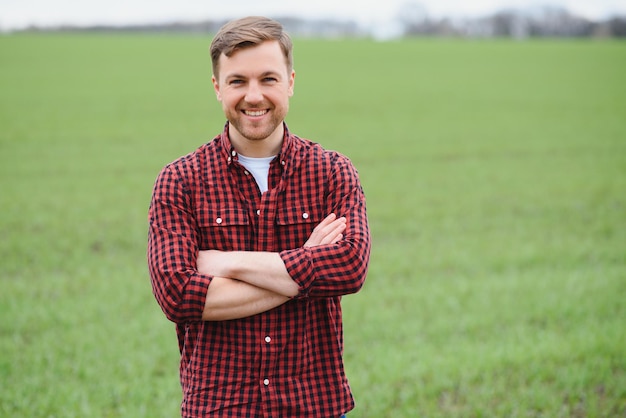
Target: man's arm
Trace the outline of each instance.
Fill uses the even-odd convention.
[[[203,265],[207,267],[199,267],[199,271],[206,271],[213,276],[235,279],[256,287],[268,290],[274,293],[290,298],[297,295],[299,288],[288,273],[282,260],[277,252],[228,251],[207,250],[201,251],[198,257],[198,266]]]
[[[229,252],[208,250],[199,252],[197,259],[197,271],[214,277],[208,288],[202,320],[224,320],[241,318],[260,313],[279,306],[298,294],[299,287],[292,279],[278,253],[237,251]],[[311,247],[336,243],[342,238],[346,225],[345,218],[338,218],[333,213],[316,226],[304,246]]]
[[[202,315],[202,320],[209,321],[218,321],[238,319],[264,312],[279,306],[288,301],[290,298],[249,284],[244,282],[232,279],[214,276],[207,291],[204,311]]]
[[[295,248],[281,251],[280,255],[288,272],[294,281],[299,285],[300,291],[299,297],[331,297],[342,296],[358,292],[363,286],[368,269],[371,240],[366,212],[365,198],[356,169],[347,158],[338,153],[328,152],[331,158],[328,182],[325,186],[324,205],[328,211],[340,214],[346,218],[346,228],[343,234],[343,238],[334,245]]]

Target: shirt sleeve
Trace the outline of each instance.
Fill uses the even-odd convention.
[[[183,182],[181,176],[176,168],[170,165],[163,169],[156,179],[149,211],[148,249],[147,254],[149,271],[154,295],[167,318],[176,323],[181,323],[201,320],[205,304],[207,290],[212,278],[201,274],[196,271],[196,262],[198,251],[196,222],[193,213],[189,188]]]
[[[340,216],[346,216],[347,226],[342,240],[335,244],[300,248],[282,251],[280,255],[289,273],[300,288],[299,297],[328,297],[339,296],[358,292],[364,284],[368,268],[371,243],[364,193],[356,169],[346,157],[339,156],[333,166],[329,179],[328,195],[325,201],[329,213],[333,212]]]

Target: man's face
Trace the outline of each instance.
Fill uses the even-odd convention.
[[[288,69],[281,47],[277,41],[268,41],[255,46],[242,49],[237,51],[228,58],[223,53],[219,59],[219,72],[218,79],[214,76],[212,80],[218,100],[222,103],[223,110],[230,124],[229,132],[231,137],[240,135],[244,139],[252,141],[260,141],[270,137],[277,140],[282,140],[282,123],[288,111],[289,105],[289,99],[293,94],[295,73]]]

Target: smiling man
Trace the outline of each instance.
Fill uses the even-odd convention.
[[[229,55],[217,57],[219,64],[214,70],[213,82],[218,99],[222,104],[224,112],[230,124],[229,136],[234,147],[244,147],[241,153],[250,152],[260,152],[264,155],[249,155],[255,157],[265,157],[267,153],[278,154],[283,138],[282,124],[289,108],[289,99],[293,94],[295,73],[288,58],[283,55],[279,41],[266,41],[253,48],[245,48]],[[254,68],[250,67],[249,63],[255,63]]]
[[[176,326],[181,359],[180,378],[183,392],[182,417],[339,417],[355,407],[343,366],[343,334],[340,297],[360,291],[365,279],[370,255],[370,238],[363,191],[355,168],[345,156],[290,133],[284,121],[294,89],[295,73],[293,69],[291,40],[278,22],[260,16],[234,20],[220,29],[211,45],[214,90],[228,120],[222,133],[205,145],[164,167],[155,182],[149,214],[148,261],[154,295],[165,314]]]

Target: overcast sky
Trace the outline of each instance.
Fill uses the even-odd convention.
[[[380,0],[372,2],[365,0],[317,0],[313,1],[285,0],[223,0],[219,1],[211,0],[0,0],[0,29],[16,29],[32,24],[44,26],[63,24],[79,25],[145,23],[179,21],[196,21],[237,17],[254,14],[271,16],[334,17],[357,20],[364,24],[390,20],[397,16],[402,5],[408,3],[420,3],[431,17],[451,16],[456,17],[483,15],[504,8],[523,8],[532,5],[555,5],[564,7],[572,12],[591,18],[601,18],[616,14],[626,15],[626,0],[424,0],[420,1],[406,0]]]

